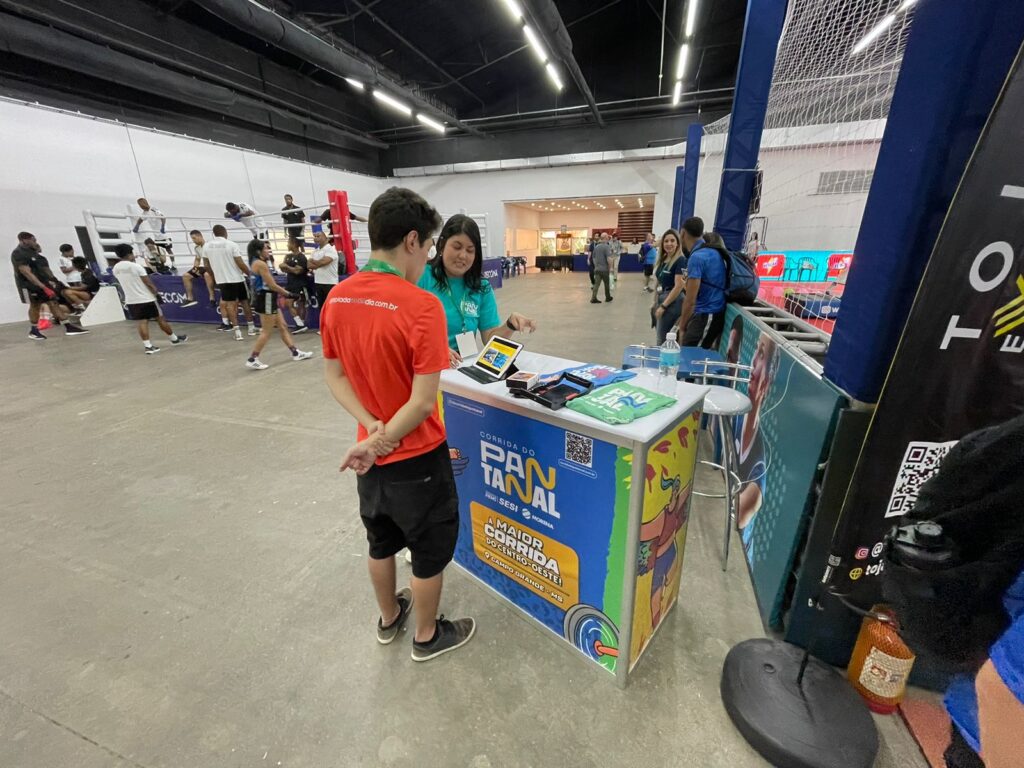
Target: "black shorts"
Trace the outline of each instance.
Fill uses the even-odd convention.
[[[217,284],[217,288],[221,291],[221,300],[225,302],[249,301],[248,285],[244,282],[238,282],[236,283],[225,283]]]
[[[447,442],[428,453],[402,461],[374,467],[357,481],[360,504],[360,515],[367,532],[370,558],[385,559],[408,547],[412,554],[414,576],[424,579],[439,575],[452,559],[458,535],[459,522],[458,499]]]
[[[52,301],[38,288],[34,286],[21,288],[19,292],[23,304],[43,304]],[[51,300],[58,301],[56,296]]]
[[[138,304],[131,304],[127,305],[130,318],[137,321],[158,319],[160,315],[158,305],[156,301]]]
[[[717,347],[724,325],[725,309],[715,314],[693,314],[686,326],[683,338],[679,345],[686,347],[700,347],[706,349],[712,349]]]
[[[197,279],[204,279],[206,272],[205,267],[201,266],[192,268],[186,273]]]
[[[316,283],[315,288],[317,301],[317,305],[321,310],[325,305],[328,295],[335,285]]]
[[[301,246],[304,246],[304,235],[305,225],[287,225],[287,237],[297,239]]]
[[[275,291],[264,290],[258,292],[253,303],[253,310],[259,314],[268,315],[273,315],[278,313],[278,295]]]
[[[286,284],[286,289],[291,293],[299,297],[307,305],[309,305],[310,301],[308,286],[304,283],[302,285]]]
[[[643,269],[643,273],[645,277],[652,277],[654,270],[654,265],[650,264],[645,264]]]

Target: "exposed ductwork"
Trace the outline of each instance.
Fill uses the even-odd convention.
[[[379,73],[372,63],[354,54],[336,47],[294,22],[251,0],[193,0],[196,4],[220,18],[337,76],[357,79],[366,83],[379,85],[391,94],[407,101],[418,111],[437,120],[450,123],[462,130],[477,136],[486,136],[483,132],[464,123],[439,108],[420,95]]]
[[[541,33],[548,43],[554,54],[558,56],[587,102],[597,124],[603,128],[606,124],[588,84],[574,56],[571,38],[556,5],[554,0],[528,0],[528,4]]]
[[[388,147],[386,143],[372,137],[329,126],[308,123],[298,114],[206,81],[184,75],[144,60],[84,40],[59,30],[13,16],[3,15],[0,25],[0,49],[23,58],[30,58],[60,67],[72,66],[78,72],[114,83],[130,83],[131,87],[160,92],[173,101],[198,106],[227,115],[232,108],[270,112],[281,118],[274,127],[282,132],[327,143],[350,145],[354,142],[379,149]]]

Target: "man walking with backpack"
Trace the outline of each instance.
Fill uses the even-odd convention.
[[[691,217],[684,222],[681,231],[683,245],[689,255],[685,288],[685,297],[678,325],[681,346],[711,349],[716,347],[723,329],[726,304],[726,288],[729,278],[726,262],[721,253],[708,245],[704,239],[704,224],[701,218]]]

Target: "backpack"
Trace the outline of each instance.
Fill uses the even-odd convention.
[[[759,277],[756,273],[755,266],[745,252],[720,250],[709,245],[702,246],[714,250],[722,257],[726,272],[726,287],[714,286],[724,291],[727,302],[747,306],[754,304],[759,291]]]

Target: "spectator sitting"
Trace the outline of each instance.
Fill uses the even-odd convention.
[[[157,244],[152,238],[148,238],[144,241],[147,251],[145,258],[146,262],[145,268],[148,274],[158,273],[163,274],[172,274],[171,270],[167,263],[167,254],[165,249]]]
[[[82,280],[80,272],[74,268],[73,263],[75,257],[73,245],[68,244],[63,244],[59,246],[60,257],[58,262],[60,270],[64,277],[64,282],[72,288],[77,288],[82,284]]]
[[[75,256],[72,260],[75,270],[77,270],[81,277],[81,288],[88,292],[91,296],[95,296],[101,287],[101,283],[92,270],[84,257],[79,256]]]

